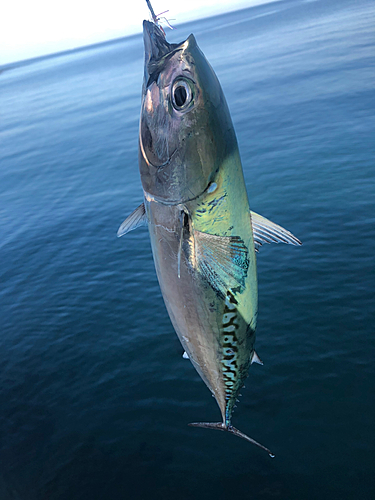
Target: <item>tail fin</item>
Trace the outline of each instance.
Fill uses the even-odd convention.
[[[275,456],[270,450],[251,438],[234,427],[230,425],[227,425],[221,422],[216,423],[197,422],[199,423],[190,423],[189,426],[197,427],[208,428],[216,430],[225,431],[229,432],[250,442],[255,445],[261,448],[267,452],[271,458],[274,458]]]

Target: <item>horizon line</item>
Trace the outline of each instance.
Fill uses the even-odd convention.
[[[58,52],[48,52],[44,54],[32,57],[28,57],[24,59],[19,59],[0,65],[0,74],[5,71],[21,66],[30,64],[37,61],[54,57],[60,57],[75,52],[89,50],[96,47],[107,44],[113,44],[118,43],[126,39],[139,36],[142,36],[142,27],[140,27],[140,31],[122,36],[83,45],[79,45],[75,47],[56,51]],[[232,10],[230,9],[226,11],[211,15],[199,18],[196,18],[176,24],[176,28],[197,21],[199,22],[204,20],[223,16],[232,13],[255,8],[271,3],[282,1],[283,0],[266,0],[250,6]]]

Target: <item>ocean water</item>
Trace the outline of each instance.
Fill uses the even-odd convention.
[[[183,25],[168,34],[169,41],[181,41],[192,32],[222,83],[238,137],[251,208],[287,228],[303,241],[302,248],[280,245],[263,247],[258,255],[259,311],[256,346],[265,366],[253,365],[232,423],[274,451],[276,459],[235,436],[187,427],[189,421],[217,421],[220,417],[216,403],[190,363],[182,358],[182,350],[165,310],[157,282],[146,227],[117,240],[117,227],[143,199],[137,164],[137,139],[143,66],[143,48],[141,35],[97,46],[1,68],[0,81],[0,500],[192,499],[339,500],[374,499],[374,418],[375,232],[374,4],[370,1],[285,0]]]

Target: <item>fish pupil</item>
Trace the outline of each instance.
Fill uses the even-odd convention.
[[[184,86],[181,85],[177,87],[174,92],[174,98],[175,102],[178,107],[182,107],[186,102],[187,98],[187,94],[186,89]]]

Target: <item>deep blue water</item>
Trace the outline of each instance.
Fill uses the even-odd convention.
[[[154,271],[147,231],[144,227],[118,240],[115,233],[122,220],[143,200],[137,164],[137,138],[143,65],[143,48],[141,35],[67,54],[14,65],[0,73],[0,500],[205,499],[225,500],[230,498],[297,500],[374,498],[374,419],[375,229],[374,4],[370,1],[282,1],[184,25],[168,35],[170,41],[181,41],[192,32],[221,80],[238,136],[251,208],[287,228],[303,241],[301,249],[284,245],[263,247],[258,257],[260,307],[257,334],[257,351],[265,364],[252,366],[233,424],[273,450],[277,456],[273,461],[263,451],[230,435],[187,427],[188,422],[219,420],[219,409],[190,363],[182,358],[182,350],[166,313]]]

